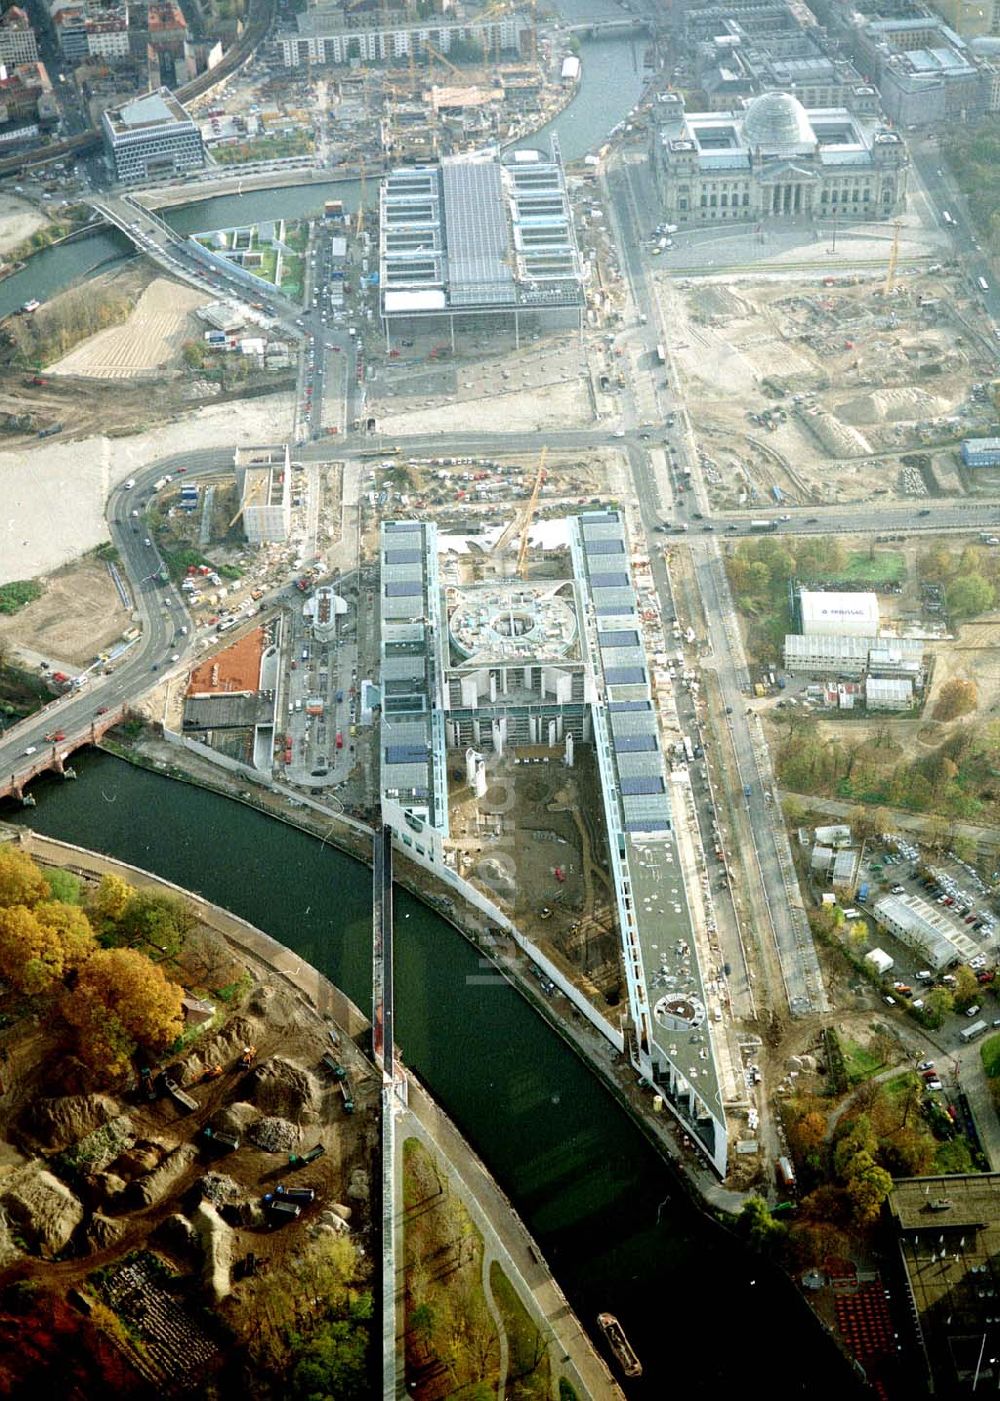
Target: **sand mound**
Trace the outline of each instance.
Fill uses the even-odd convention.
[[[273,1057],[256,1068],[252,1074],[252,1099],[265,1115],[286,1119],[301,1125],[317,1122],[320,1094],[317,1078],[303,1068],[281,1057]]]
[[[128,1195],[133,1205],[141,1208],[157,1204],[170,1194],[180,1179],[195,1161],[198,1150],[191,1144],[184,1144],[166,1157],[154,1171],[130,1184]]]
[[[51,1149],[60,1150],[78,1142],[116,1117],[119,1112],[119,1105],[107,1095],[93,1094],[42,1099],[33,1106],[29,1122],[32,1130],[41,1142]]]
[[[204,294],[164,278],[156,278],[143,292],[128,318],[122,325],[108,328],[87,339],[50,367],[48,373],[108,379],[136,378],[161,372],[179,354],[184,341],[191,338],[193,329],[189,313],[207,300]]]
[[[45,1257],[51,1257],[63,1250],[84,1217],[84,1209],[80,1201],[63,1183],[36,1162],[5,1177],[0,1195],[0,1204],[27,1243]]]
[[[860,395],[839,405],[836,412],[845,423],[863,425],[934,418],[948,411],[948,402],[917,387],[888,388]]]

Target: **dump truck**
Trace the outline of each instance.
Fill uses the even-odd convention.
[[[353,1114],[354,1110],[353,1092],[348,1081],[345,1079],[339,1082],[339,1087],[343,1101],[346,1114]]]
[[[288,1187],[280,1183],[275,1190],[275,1197],[302,1205],[311,1204],[315,1199],[315,1190],[310,1187]]]
[[[270,1193],[265,1198],[265,1204],[274,1225],[283,1224],[289,1220],[297,1219],[301,1213],[301,1205],[276,1198]]]
[[[331,1053],[325,1052],[321,1059],[322,1066],[339,1081],[346,1077],[346,1070],[336,1059]]]
[[[198,1109],[198,1103],[178,1085],[171,1077],[164,1075],[162,1079],[162,1084],[165,1091],[175,1103],[179,1107],[190,1113]]]
[[[208,1142],[209,1146],[215,1148],[221,1152],[229,1152],[237,1150],[241,1144],[238,1135],[222,1130],[216,1130],[206,1124],[202,1131],[202,1137]]]
[[[288,1166],[291,1168],[298,1168],[307,1165],[321,1157],[325,1154],[326,1150],[324,1145],[320,1143],[316,1145],[304,1155],[300,1155],[295,1153],[290,1153],[288,1159]]]

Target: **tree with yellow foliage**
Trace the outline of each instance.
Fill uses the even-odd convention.
[[[19,904],[0,909],[0,973],[19,990],[30,995],[44,994],[62,981],[69,970],[77,967],[89,957],[95,946],[94,936],[86,917],[79,909],[56,902],[44,902],[32,909]]]
[[[116,921],[122,918],[134,892],[130,884],[119,875],[110,872],[103,875],[91,901],[91,907],[96,915],[101,918]]]
[[[0,846],[0,907],[20,906],[31,907],[50,896],[50,890],[40,870],[32,858],[11,843]]]

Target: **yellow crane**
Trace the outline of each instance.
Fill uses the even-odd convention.
[[[242,499],[239,508],[228,524],[227,531],[231,529],[243,514],[246,508],[250,506],[265,487],[268,480],[268,472],[261,470],[248,493],[245,486]]]
[[[524,517],[523,521],[520,546],[516,566],[516,573],[519,578],[523,578],[529,544],[530,530],[535,514],[542,486],[545,480],[545,462],[547,454],[547,448],[543,448],[540,458],[534,485]]]
[[[429,40],[425,39],[424,46],[427,52],[433,57],[437,59],[449,70],[454,74],[461,78],[464,76],[462,70],[431,44]]]
[[[516,513],[500,535],[490,551],[490,556],[499,556],[518,532],[522,531],[522,543],[526,536],[537,503],[537,499],[544,476],[544,466],[547,454],[547,447],[542,450],[532,494],[524,510]]]
[[[894,223],[894,233],[888,261],[887,272],[883,290],[883,297],[889,297],[895,289],[895,282],[899,251],[901,222],[898,218]]]
[[[364,157],[359,156],[359,175],[360,179],[359,202],[356,223],[355,236],[360,239],[364,229],[366,186],[366,169]]]

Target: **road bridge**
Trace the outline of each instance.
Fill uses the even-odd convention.
[[[54,706],[46,711],[49,725],[57,726],[55,732],[62,733],[64,737],[57,741],[49,741],[44,747],[31,745],[27,748],[38,749],[38,753],[29,755],[26,748],[24,753],[30,762],[0,776],[0,798],[13,798],[27,804],[34,803],[25,793],[26,785],[42,773],[51,771],[69,779],[76,778],[75,774],[66,762],[75,750],[86,745],[96,744],[103,735],[123,718],[125,707],[120,705],[113,709],[105,708],[100,715],[94,715],[87,724],[77,726],[70,730],[58,730],[58,708]]]
[[[649,18],[631,17],[601,19],[573,24],[567,27],[569,32],[583,34],[590,38],[615,37],[630,34],[651,34],[654,29],[653,22]]]

